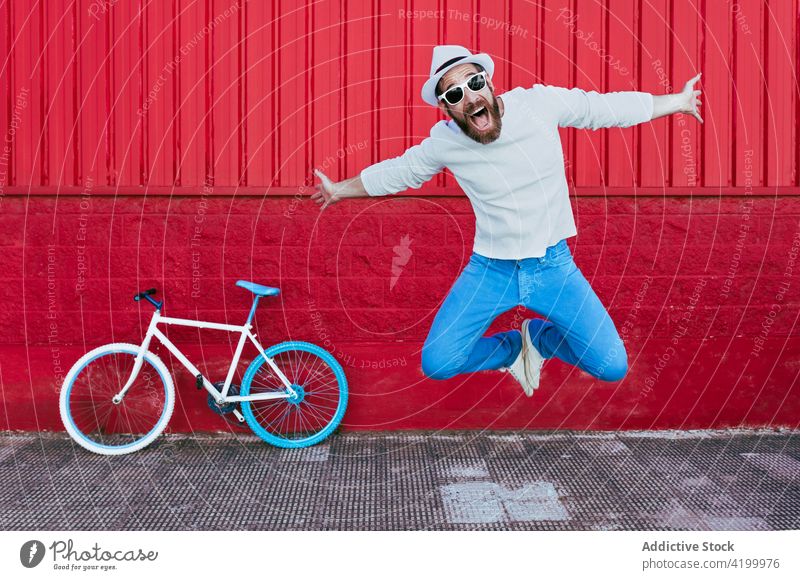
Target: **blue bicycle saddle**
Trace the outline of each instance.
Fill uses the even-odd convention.
[[[280,291],[278,288],[271,287],[265,286],[248,281],[240,280],[236,282],[237,287],[238,286],[248,290],[259,296],[271,296],[278,295]]]

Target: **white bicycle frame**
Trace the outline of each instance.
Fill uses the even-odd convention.
[[[162,316],[158,308],[152,318],[144,339],[139,349],[130,377],[119,393],[112,399],[116,403],[120,403],[136,378],[143,364],[145,354],[153,337],[159,340],[183,365],[195,377],[202,376],[203,386],[214,398],[218,404],[230,402],[257,401],[295,397],[296,393],[292,388],[290,382],[270,357],[268,357],[252,332],[252,325],[248,322],[241,326],[167,317]],[[219,330],[241,334],[222,390],[218,390],[188,359],[166,336],[156,325],[162,324]],[[261,393],[244,396],[228,396],[228,392],[245,343],[249,339],[286,387],[286,392]]]

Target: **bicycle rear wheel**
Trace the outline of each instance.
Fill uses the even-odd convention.
[[[332,355],[320,347],[306,342],[288,341],[271,347],[264,352],[276,365],[291,383],[296,393],[296,397],[254,401],[243,401],[241,405],[243,414],[252,431],[265,441],[275,446],[287,448],[307,447],[318,443],[331,434],[341,421],[346,408],[348,394],[346,377],[341,366]],[[249,365],[242,382],[240,396],[264,393],[285,393],[286,389],[282,381],[263,357],[259,356]]]
[[[174,408],[174,386],[166,365],[152,352],[145,353],[143,364],[135,380],[120,403],[115,404],[112,399],[126,383],[134,366],[139,347],[131,344],[118,343],[103,346],[93,350],[78,360],[68,373],[60,394],[60,414],[67,432],[79,445],[92,452],[107,455],[119,455],[134,452],[150,444],[166,427]]]

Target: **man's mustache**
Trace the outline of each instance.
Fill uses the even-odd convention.
[[[475,104],[464,110],[465,115],[471,115],[482,108],[490,108],[491,105],[483,98],[482,101]]]

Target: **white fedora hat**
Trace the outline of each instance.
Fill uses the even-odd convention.
[[[494,63],[490,56],[484,53],[474,54],[462,46],[454,45],[440,45],[435,47],[434,46],[429,80],[424,83],[421,93],[422,99],[427,103],[433,106],[438,106],[438,100],[436,94],[436,86],[443,75],[454,66],[470,63],[481,65],[491,79],[494,69]]]

